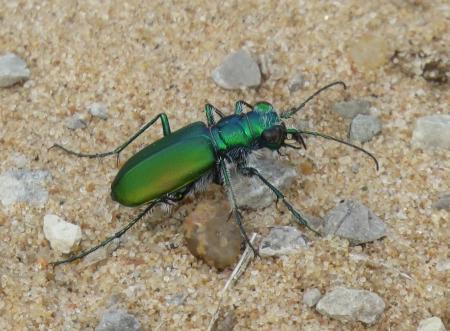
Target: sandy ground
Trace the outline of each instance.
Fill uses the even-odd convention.
[[[105,151],[120,144],[156,113],[166,111],[173,129],[204,118],[203,105],[208,101],[229,114],[236,100],[266,100],[283,110],[298,104],[317,88],[338,78],[350,85],[347,93],[337,89],[324,94],[296,117],[308,121],[314,129],[345,138],[348,123],[330,111],[334,103],[346,99],[369,99],[383,123],[382,134],[363,146],[378,156],[382,169],[377,173],[365,155],[328,141],[309,139],[307,152],[288,151],[286,159],[299,167],[298,181],[286,192],[300,210],[320,217],[344,198],[356,198],[368,206],[389,225],[387,238],[361,247],[350,247],[344,239],[313,239],[312,247],[289,257],[254,260],[223,303],[225,310],[235,312],[237,330],[415,330],[421,319],[437,315],[450,327],[449,271],[438,272],[435,264],[450,257],[450,213],[430,208],[434,201],[450,188],[449,151],[416,149],[410,142],[417,117],[449,112],[450,86],[424,80],[419,69],[427,60],[450,56],[449,5],[442,1],[316,1],[203,3],[170,4],[163,2],[27,1],[0,0],[0,53],[14,52],[27,62],[32,76],[26,84],[0,90],[0,173],[17,168],[17,157],[26,156],[25,170],[48,170],[52,177],[47,183],[49,201],[41,206],[20,203],[8,208],[0,205],[0,328],[6,330],[93,330],[107,308],[121,307],[140,320],[142,330],[205,330],[218,301],[218,295],[232,269],[218,272],[192,256],[185,246],[179,225],[200,199],[224,198],[217,187],[183,203],[171,217],[153,215],[128,233],[119,249],[103,262],[86,268],[78,262],[52,270],[45,263],[61,256],[51,249],[43,233],[43,216],[54,213],[83,228],[82,248],[95,244],[137,214],[138,210],[119,206],[109,198],[110,183],[117,170],[114,158],[102,160],[77,159],[48,149],[55,141],[82,151]],[[318,287],[323,293],[339,285],[374,291],[384,299],[387,308],[376,325],[368,327],[358,322],[343,324],[325,317],[302,304],[302,293],[307,288]],[[270,65],[260,88],[241,91],[224,91],[211,80],[211,72],[228,54],[243,48]],[[247,229],[265,235],[273,225],[288,224],[290,217],[284,208],[243,212]],[[353,53],[364,40],[376,37],[382,46],[368,51],[380,59],[373,63],[358,62]],[[410,275],[411,279],[376,264],[355,262],[348,257],[352,253],[366,253],[372,261],[383,261]],[[87,107],[96,101],[107,104],[110,116],[106,121],[88,116]],[[154,128],[121,155],[122,161],[162,133]],[[63,126],[67,117],[77,112],[86,117],[88,128],[72,131]],[[289,82],[297,74],[303,74],[308,84],[296,93],[289,93]],[[302,174],[306,162],[312,163],[312,170]],[[351,170],[353,163],[361,167],[356,175]],[[176,298],[186,296],[185,301],[178,305]]]

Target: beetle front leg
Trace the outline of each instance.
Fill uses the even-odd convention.
[[[243,226],[242,221],[242,217],[239,211],[234,192],[231,184],[229,172],[227,168],[225,163],[224,158],[220,157],[218,163],[219,161],[219,167],[221,175],[222,175],[223,183],[227,192],[228,196],[232,209],[232,213],[234,214],[236,222],[244,239],[246,243],[253,251],[255,256],[259,256],[258,252],[253,246]]]
[[[218,109],[209,103],[205,105],[205,112],[207,120],[208,126],[211,126],[216,124],[216,122],[214,118],[214,113],[215,113],[221,118],[225,117],[225,115]]]
[[[111,151],[99,153],[95,153],[91,154],[77,152],[70,150],[59,144],[55,144],[48,149],[55,148],[55,147],[61,149],[67,153],[73,155],[80,157],[95,158],[100,158],[115,154],[117,155],[117,163],[119,156],[120,152],[124,150],[128,145],[136,139],[146,130],[152,125],[159,119],[161,119],[163,131],[163,135],[167,136],[171,134],[170,124],[167,116],[165,113],[161,113],[152,119],[147,123],[140,129],[130,138],[122,144],[115,149]]]
[[[287,201],[285,195],[266,179],[256,168],[250,167],[237,167],[240,173],[245,176],[255,176],[259,178],[264,184],[270,188],[272,192],[276,195],[277,201],[281,200],[291,213],[296,221],[300,224],[306,227],[313,232],[318,235],[320,235],[320,233],[314,229],[310,227],[307,220],[295,209],[289,201]]]

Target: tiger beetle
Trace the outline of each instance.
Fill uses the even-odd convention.
[[[167,115],[163,112],[153,118],[129,139],[112,151],[102,153],[88,154],[72,151],[58,144],[52,146],[79,157],[100,158],[112,155],[118,156],[132,142],[159,119],[162,123],[163,137],[144,148],[130,158],[119,171],[111,185],[111,196],[113,200],[125,206],[138,206],[147,204],[143,211],[123,228],[96,246],[63,260],[51,262],[54,266],[82,258],[123,235],[157,204],[172,204],[181,200],[188,194],[195,192],[207,183],[213,181],[225,187],[231,206],[231,212],[245,241],[258,256],[257,252],[250,242],[242,223],[242,218],[230,178],[229,164],[233,164],[241,175],[257,177],[274,193],[277,199],[283,203],[294,216],[294,220],[317,234],[320,234],[310,227],[306,219],[295,209],[282,192],[273,185],[255,168],[246,163],[251,152],[264,148],[277,151],[282,147],[299,149],[306,146],[302,135],[310,135],[333,140],[352,147],[365,153],[373,159],[378,171],[378,161],[372,154],[360,147],[325,134],[312,131],[287,128],[282,120],[290,118],[321,92],[335,85],[342,85],[345,90],[347,86],[341,81],[336,81],[319,89],[298,106],[279,114],[269,102],[259,102],[254,105],[241,101],[236,102],[234,114],[226,116],[218,109],[210,104],[205,105],[207,123],[197,122],[188,125],[172,133]],[[214,114],[221,118],[216,122]],[[244,112],[245,107],[248,111]]]

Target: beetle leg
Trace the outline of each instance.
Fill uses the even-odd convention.
[[[216,122],[214,118],[214,112],[221,118],[225,117],[225,115],[218,109],[209,103],[205,105],[205,110],[208,126],[211,126],[216,124]]]
[[[134,225],[139,221],[157,204],[162,201],[158,200],[155,200],[149,204],[137,217],[130,222],[123,228],[97,245],[86,250],[82,251],[82,252],[67,259],[51,262],[50,263],[51,265],[56,266],[62,264],[68,263],[82,258],[90,254],[100,248],[103,247],[115,239],[119,238],[123,235]]]
[[[278,202],[278,199],[281,200],[288,209],[294,217],[295,222],[296,221],[318,235],[320,235],[320,233],[314,229],[310,227],[307,220],[295,209],[289,201],[287,201],[283,193],[279,190],[264,177],[256,168],[250,167],[240,167],[239,170],[243,175],[248,176],[255,176],[259,178],[265,185],[269,187],[276,196]]]
[[[219,166],[223,179],[223,184],[225,187],[228,194],[228,199],[229,199],[236,222],[245,241],[248,246],[252,249],[255,256],[259,256],[258,252],[253,246],[243,226],[242,221],[242,217],[239,211],[234,192],[231,183],[229,176],[229,172],[226,166],[225,162],[223,158],[219,158]]]
[[[240,100],[236,102],[235,107],[235,113],[236,115],[240,115],[243,112],[244,108],[244,107],[248,107],[251,110],[253,110],[253,106],[246,102],[242,100]]]
[[[127,146],[137,138],[147,129],[152,125],[159,119],[161,119],[163,131],[163,135],[167,136],[171,134],[171,130],[170,128],[169,121],[165,113],[160,113],[141,128],[130,138],[122,144],[112,151],[107,152],[90,154],[77,152],[70,150],[59,144],[55,144],[48,149],[55,148],[55,147],[61,149],[67,153],[73,155],[80,157],[96,158],[100,158],[116,154],[118,159],[120,152],[124,150]]]

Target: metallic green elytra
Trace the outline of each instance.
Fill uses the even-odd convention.
[[[172,133],[166,114],[162,113],[153,118],[128,140],[113,151],[95,154],[88,154],[71,151],[60,145],[53,145],[69,153],[81,157],[98,158],[119,153],[159,119],[162,121],[163,137],[144,148],[129,159],[119,171],[111,186],[111,198],[124,206],[136,206],[147,204],[143,211],[125,227],[98,245],[62,261],[52,262],[53,265],[69,262],[83,257],[121,236],[157,204],[173,204],[213,180],[226,187],[231,206],[231,211],[247,244],[258,254],[251,244],[243,226],[237,200],[231,184],[228,164],[233,164],[241,175],[256,177],[271,190],[293,215],[295,221],[317,233],[276,187],[272,184],[256,169],[247,164],[248,156],[254,151],[264,148],[278,150],[283,147],[301,149],[300,145],[294,145],[288,141],[301,144],[306,148],[303,135],[317,136],[337,141],[362,151],[374,159],[378,170],[378,163],[374,156],[360,147],[321,133],[287,127],[283,120],[291,117],[296,113],[310,100],[325,89],[338,84],[346,87],[343,82],[338,81],[321,88],[308,98],[301,105],[279,114],[270,103],[262,102],[251,105],[243,101],[237,101],[234,114],[227,116],[208,103],[205,107],[207,123],[197,122],[188,125]],[[217,123],[213,114],[218,114],[220,118]]]
[[[161,197],[165,194],[177,191],[194,182],[214,166],[215,162],[215,152],[208,127],[203,122],[196,122],[176,131],[149,145],[130,158],[119,171],[111,186],[111,198],[124,206],[137,206]]]

